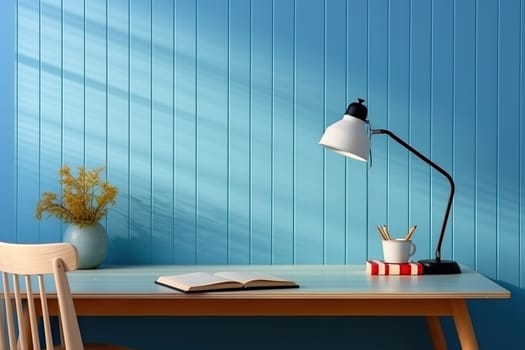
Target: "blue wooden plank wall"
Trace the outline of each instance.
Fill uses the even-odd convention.
[[[372,163],[368,166],[323,150],[317,143],[325,127],[340,118],[347,104],[360,96],[367,101],[371,126],[391,129],[452,173],[457,183],[457,193],[443,248],[443,256],[472,266],[492,277],[520,286],[525,284],[522,179],[524,160],[523,91],[523,1],[395,1],[380,0],[240,1],[102,1],[19,0],[16,5],[15,119],[13,136],[6,132],[6,143],[15,136],[16,173],[16,241],[60,241],[63,226],[58,220],[33,221],[35,205],[42,191],[58,191],[57,170],[62,164],[106,167],[108,180],[120,188],[117,204],[104,222],[112,239],[107,263],[361,263],[368,257],[379,257],[380,247],[375,225],[387,223],[395,234],[402,236],[410,225],[417,224],[417,258],[433,256],[449,187],[442,177],[382,135],[372,138]]]
[[[416,258],[433,257],[448,192],[446,180],[395,143],[380,135],[372,138],[372,162],[366,165],[323,150],[317,143],[325,127],[339,119],[350,101],[365,98],[372,127],[390,129],[449,171],[456,181],[456,196],[443,247],[443,256],[473,267],[513,290],[512,302],[473,305],[474,320],[482,346],[494,349],[503,337],[512,343],[524,343],[516,320],[523,315],[525,276],[525,117],[525,0],[200,0],[148,1],[70,0],[15,0],[1,2],[0,39],[0,203],[1,239],[21,242],[60,241],[64,227],[60,220],[34,220],[35,206],[43,191],[59,191],[57,171],[61,165],[96,167],[105,166],[107,179],[120,189],[117,203],[104,221],[110,236],[109,264],[246,264],[363,263],[366,258],[380,257],[380,242],[374,227],[387,223],[394,234],[402,236],[410,225],[419,225],[414,238],[417,248]],[[346,326],[332,322],[330,327],[346,332]]]

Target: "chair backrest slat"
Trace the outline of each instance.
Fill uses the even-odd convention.
[[[7,327],[5,316],[6,315],[5,310],[4,300],[3,297],[0,301],[0,329],[3,331],[0,331],[0,350],[6,350],[7,348],[5,331]]]
[[[16,337],[13,317],[14,313],[11,295],[9,284],[8,274],[2,271],[2,280],[4,292],[5,319],[6,319],[8,334],[8,346],[10,349],[14,349],[16,345]],[[1,329],[2,333],[5,330]]]
[[[45,339],[46,349],[52,348],[53,344],[53,338],[51,329],[50,318],[47,303],[46,293],[43,275],[39,275],[38,279],[40,296],[41,304],[41,309],[43,321]]]
[[[15,302],[16,316],[18,327],[18,336],[21,348],[26,350],[28,347],[28,339],[26,326],[27,322],[27,316],[25,313],[24,306],[22,302],[22,297],[20,287],[19,275],[14,274],[12,277]]]
[[[80,331],[76,315],[72,298],[60,298],[58,299],[63,332],[64,342],[66,349],[82,349],[83,347],[80,335]],[[54,259],[53,264],[57,294],[62,295],[71,295],[71,293],[65,272],[65,266],[62,260],[58,259]]]
[[[46,349],[54,349],[51,316],[58,316],[59,320],[60,332],[63,336],[63,348],[67,350],[83,350],[81,335],[67,278],[66,272],[77,269],[78,265],[78,254],[76,250],[71,244],[63,243],[39,244],[19,244],[0,242],[0,270],[2,274],[3,293],[2,298],[4,303],[3,312],[0,316],[5,316],[5,328],[0,322],[0,350],[8,349],[12,350],[41,349],[41,337],[39,323],[41,318],[43,326],[43,339]],[[58,315],[50,315],[47,300],[49,287],[54,287],[58,304]],[[54,284],[45,284],[45,275],[49,275],[53,278]],[[7,328],[7,338],[4,333]],[[6,339],[9,343],[6,349]],[[35,299],[39,300],[38,305]]]
[[[33,288],[30,275],[24,275],[25,284],[26,290],[26,299],[29,316],[31,335],[32,342],[34,350],[40,350],[40,344],[38,330],[38,325],[33,294]]]

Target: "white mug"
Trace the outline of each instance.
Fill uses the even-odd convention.
[[[415,254],[416,250],[416,246],[411,240],[399,239],[394,239],[390,240],[382,240],[383,249],[384,261],[388,263],[404,263],[408,262],[410,257]]]

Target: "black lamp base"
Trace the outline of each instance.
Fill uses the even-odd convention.
[[[423,264],[423,275],[432,274],[457,274],[462,272],[459,266],[455,261],[448,260],[426,259],[424,260],[418,260],[419,263]]]

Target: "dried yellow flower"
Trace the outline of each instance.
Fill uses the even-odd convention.
[[[61,168],[58,173],[63,190],[60,198],[54,193],[48,192],[44,192],[36,207],[36,219],[41,220],[43,213],[47,213],[65,221],[65,222],[83,225],[97,222],[107,214],[107,209],[110,204],[115,204],[115,200],[118,192],[117,188],[108,184],[100,179],[100,174],[104,168],[99,168],[92,170],[87,170],[83,167],[78,167],[78,173],[76,177],[71,174],[70,168],[66,165]]]

